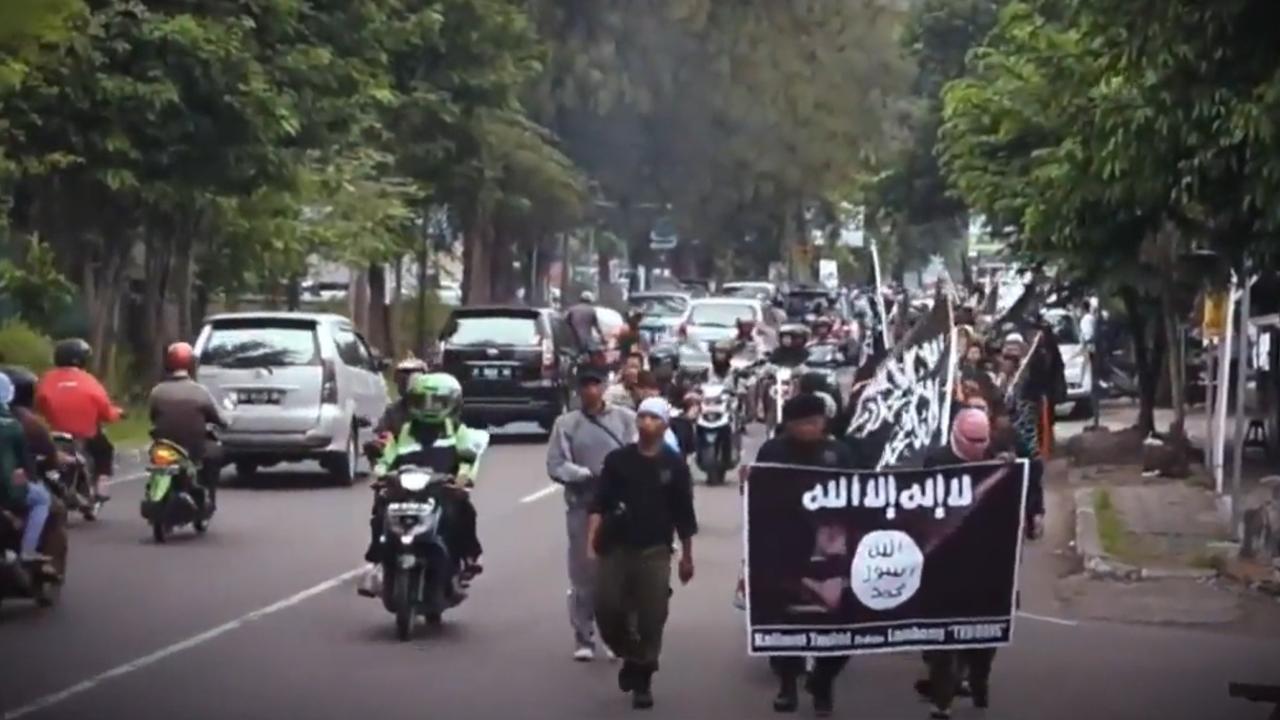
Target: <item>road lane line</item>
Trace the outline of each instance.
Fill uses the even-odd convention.
[[[147,473],[136,473],[130,475],[111,479],[104,484],[109,487],[120,484],[139,481],[147,478]]]
[[[554,493],[560,489],[560,486],[556,484],[551,484],[546,487],[538,491],[526,496],[519,501],[522,504],[527,504],[548,496]]]
[[[206,631],[158,650],[149,654],[113,668],[59,691],[37,699],[21,707],[5,712],[1,720],[14,720],[57,704],[88,691],[108,681],[137,671],[174,655],[206,643],[250,623],[289,608],[338,586],[364,571],[363,567],[350,570],[289,597]]]
[[[1018,616],[1033,620],[1066,626],[1079,626],[1079,621],[1057,618],[1019,611]]]

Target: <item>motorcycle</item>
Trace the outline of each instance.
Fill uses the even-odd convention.
[[[92,522],[96,520],[103,503],[97,498],[93,480],[95,471],[82,443],[69,433],[53,432],[51,435],[54,445],[60,453],[72,458],[70,465],[62,469],[53,469],[45,474],[50,490],[67,506],[68,512],[79,512],[86,521]]]
[[[696,429],[695,456],[698,467],[706,473],[708,485],[719,485],[723,483],[728,472],[738,464],[741,451],[741,435],[737,396],[727,385],[717,382],[705,382],[699,388],[701,403],[695,425]]]
[[[377,490],[386,501],[384,530],[382,599],[385,609],[394,615],[398,640],[406,641],[410,638],[415,618],[422,617],[430,624],[439,625],[444,611],[460,604],[468,596],[468,585],[461,577],[461,564],[445,542],[442,526],[450,520],[445,506],[452,500],[448,494],[461,491],[452,485],[453,477],[425,468],[405,466],[386,475]]]
[[[141,515],[151,525],[154,542],[164,544],[174,529],[190,524],[198,534],[204,534],[214,513],[214,506],[208,490],[198,483],[200,468],[190,457],[185,449],[173,442],[163,439],[155,439],[148,450],[148,479],[141,507]]]
[[[47,571],[43,564],[24,563],[19,556],[20,544],[23,525],[22,519],[4,510],[0,510],[0,603],[9,598],[32,599],[40,607],[45,608],[53,606],[59,598],[61,587],[61,579]]]

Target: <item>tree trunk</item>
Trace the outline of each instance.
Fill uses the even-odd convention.
[[[189,237],[180,239],[173,263],[171,286],[176,305],[176,337],[189,342],[194,342],[194,326],[198,319],[194,317],[193,306],[194,262],[192,252],[192,242]]]
[[[464,243],[463,300],[464,304],[483,304],[492,302],[492,236],[493,230],[491,221],[486,217],[479,217],[469,225],[464,234]]]
[[[427,266],[429,251],[428,241],[424,230],[424,235],[417,252],[416,263],[417,296],[416,333],[416,352],[419,357],[426,357],[429,343],[427,335],[427,315],[428,311],[427,294]]]
[[[389,358],[395,356],[390,310],[387,300],[387,287],[385,266],[379,263],[372,263],[368,266],[367,273],[369,292],[369,324],[367,334],[367,341]]]
[[[1163,331],[1167,350],[1166,354],[1171,403],[1175,417],[1170,429],[1170,435],[1175,438],[1185,439],[1186,404],[1185,399],[1185,386],[1182,381],[1182,369],[1184,345],[1180,334],[1178,317],[1173,305],[1172,288],[1166,288],[1161,300],[1162,308]]]
[[[1160,349],[1163,344],[1157,335],[1155,343],[1149,342],[1148,324],[1144,321],[1140,297],[1133,287],[1125,287],[1120,291],[1133,341],[1135,365],[1139,389],[1139,409],[1137,426],[1146,436],[1155,430],[1154,412],[1162,362]]]

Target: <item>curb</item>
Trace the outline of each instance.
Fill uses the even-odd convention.
[[[1081,558],[1086,574],[1097,579],[1133,582],[1145,580],[1174,579],[1207,580],[1217,577],[1219,573],[1213,569],[1191,568],[1151,568],[1124,563],[1107,554],[1103,548],[1098,530],[1096,514],[1094,510],[1094,488],[1082,488],[1074,491],[1075,513],[1076,551]]]

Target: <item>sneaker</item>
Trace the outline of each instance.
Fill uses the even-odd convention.
[[[357,593],[361,596],[373,598],[379,597],[382,593],[383,577],[383,569],[381,565],[377,564],[370,564],[358,583],[357,588]]]
[[[590,662],[594,660],[596,655],[596,650],[593,646],[587,645],[581,645],[573,652],[573,660],[577,662]]]
[[[930,717],[933,720],[948,720],[952,717],[949,709],[939,707],[935,705],[931,710]]]

